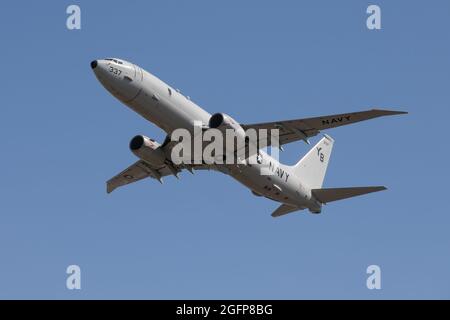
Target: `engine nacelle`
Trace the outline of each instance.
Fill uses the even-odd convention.
[[[217,113],[213,115],[212,115],[209,121],[209,128],[212,128],[217,129],[221,131],[225,134],[227,129],[233,129],[237,136],[244,139],[245,137],[245,132],[241,125],[231,117],[229,115],[222,113]]]
[[[138,135],[131,139],[129,146],[132,152],[138,157],[143,160],[147,162],[151,165],[157,167],[163,165],[165,162],[166,158],[165,154],[161,148],[159,143],[154,140],[142,135]]]
[[[215,128],[220,130],[223,129],[233,129],[237,130],[242,128],[235,120],[228,115],[223,113],[214,113],[209,120],[209,127],[211,128]]]
[[[226,153],[226,161],[231,152],[233,157],[237,161],[243,161],[252,155],[256,154],[258,149],[259,143],[257,133],[255,130],[247,132],[243,129],[241,125],[227,114],[219,113],[215,113],[209,120],[209,128],[217,129],[221,131],[223,135],[224,149]]]

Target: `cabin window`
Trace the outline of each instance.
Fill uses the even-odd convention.
[[[172,95],[172,91],[169,87],[168,89],[168,92],[170,96]]]

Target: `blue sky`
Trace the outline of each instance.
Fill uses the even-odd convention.
[[[244,298],[267,299],[338,298],[343,299],[450,298],[450,211],[448,199],[448,149],[446,141],[449,113],[450,48],[448,21],[450,6],[449,1],[201,1],[1,1],[0,18],[2,73],[2,101],[0,122],[2,179],[0,185],[0,298],[114,298],[185,299]],[[387,185],[388,191],[327,205],[321,215],[293,214],[275,220],[269,215],[278,204],[254,196],[241,185],[221,173],[183,173],[181,179],[166,177],[164,185],[148,180],[105,194],[105,181],[136,160],[128,149],[128,141],[138,133],[162,140],[165,134],[109,95],[96,80],[88,64],[92,59],[111,56],[130,60],[178,88],[211,113],[226,112],[242,123],[249,123],[305,117],[361,110],[376,107],[410,111],[408,116],[390,117],[327,131],[336,141],[325,183],[328,187]],[[65,268],[74,263],[82,269],[82,290],[67,291]],[[382,14],[382,31],[369,31],[366,27],[367,5],[379,4]],[[66,30],[66,8],[70,3],[81,6],[82,30]],[[280,160],[292,165],[309,149],[303,142],[287,145]],[[366,289],[366,268],[374,263],[382,269],[382,290]]]

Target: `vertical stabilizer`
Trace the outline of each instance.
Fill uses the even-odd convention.
[[[326,135],[293,167],[293,171],[296,176],[309,187],[312,189],[320,189],[323,183],[330,158],[333,146],[334,140],[330,136]]]

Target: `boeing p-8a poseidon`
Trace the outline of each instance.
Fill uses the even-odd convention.
[[[302,140],[309,143],[308,138],[315,136],[322,130],[336,127],[383,116],[402,114],[406,112],[373,109],[366,111],[340,114],[310,118],[252,124],[240,124],[228,115],[221,113],[211,115],[182,94],[153,75],[134,64],[120,59],[104,59],[91,61],[91,67],[101,84],[114,96],[133,110],[168,133],[162,145],[143,135],[135,136],[130,143],[130,149],[140,159],[107,182],[107,193],[111,192],[118,187],[149,177],[162,181],[162,177],[172,175],[177,176],[184,169],[191,171],[205,169],[217,170],[231,176],[246,186],[257,196],[263,196],[282,203],[271,215],[277,217],[294,211],[306,209],[313,213],[321,213],[322,204],[386,189],[382,186],[339,188],[322,188],[334,141],[330,136],[326,135],[296,164],[292,166],[281,164],[273,157],[262,150],[256,138],[256,152],[247,152],[245,157],[236,159],[233,164],[225,163],[187,162],[175,163],[172,158],[172,152],[178,143],[171,138],[175,130],[182,128],[195,135],[195,124],[200,124],[202,134],[212,130],[224,132],[230,130],[241,133],[250,129],[259,130],[278,130],[278,143],[280,148],[287,143]],[[223,157],[236,153],[234,145],[231,150],[225,146]]]

